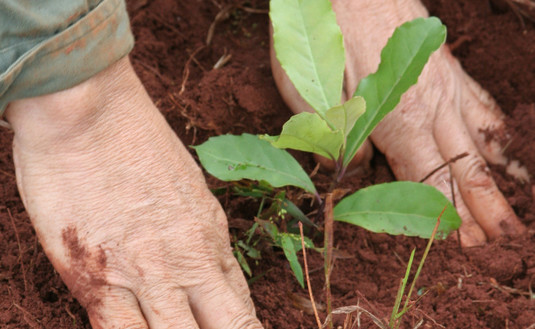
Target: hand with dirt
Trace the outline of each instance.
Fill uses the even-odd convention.
[[[490,134],[505,137],[503,116],[492,98],[463,71],[456,59],[452,57],[447,47],[443,46],[430,59],[416,85],[405,94],[397,108],[382,121],[371,135],[371,139],[378,149],[384,153],[397,179],[419,181],[448,160],[465,153],[469,154],[451,165],[454,181],[455,201],[463,222],[460,230],[462,244],[468,246],[477,245],[504,234],[516,234],[524,231],[524,227],[520,222],[494,182],[484,160],[494,164],[506,165],[509,161],[501,154],[501,145],[492,138],[486,138]],[[409,20],[428,15],[424,7],[416,0],[339,0],[332,3],[343,33],[346,51],[345,98],[352,95],[360,80],[377,69],[380,59],[380,52],[396,27]],[[311,109],[298,95],[277,61],[272,48],[272,66],[275,79],[284,99],[295,113]],[[436,187],[452,200],[449,170],[447,166],[429,178],[426,182]],[[371,144],[365,143],[356,158],[370,159]]]
[[[45,252],[73,294],[87,310],[93,328],[260,328],[244,277],[231,251],[225,214],[207,187],[199,168],[151,101],[134,72],[128,60],[124,58],[104,71],[78,86],[53,94],[12,102],[5,113],[14,130],[14,157],[19,191]]]

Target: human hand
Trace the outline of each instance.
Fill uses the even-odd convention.
[[[371,135],[371,139],[380,151],[384,153],[396,177],[401,180],[419,181],[445,162],[463,153],[469,154],[451,165],[454,182],[453,187],[457,209],[463,220],[461,228],[461,242],[467,246],[476,245],[503,234],[514,234],[522,232],[524,228],[494,182],[486,165],[485,159],[491,163],[506,165],[509,161],[502,155],[500,142],[487,137],[489,133],[505,138],[505,129],[501,113],[494,101],[482,88],[465,73],[446,47],[442,48],[433,55],[420,76],[418,84],[410,89],[403,97],[397,108],[382,121]],[[346,64],[344,98],[352,95],[360,80],[377,69],[380,58],[380,51],[396,27],[409,20],[427,15],[426,9],[416,0],[367,0],[359,1],[341,0],[332,3],[343,33],[346,52]],[[298,95],[275,58],[272,49],[272,65],[275,79],[284,99],[295,113],[310,109]],[[426,182],[436,187],[452,200],[449,169],[445,167],[434,174]],[[369,154],[369,145],[365,145],[360,153]]]
[[[91,79],[73,88],[57,93],[10,103],[5,115],[14,128],[14,157],[19,191],[44,250],[72,293],[87,310],[93,328],[262,328],[255,315],[247,284],[231,251],[226,218],[218,202],[209,191],[199,168],[151,101],[126,58]]]

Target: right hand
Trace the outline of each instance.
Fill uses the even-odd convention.
[[[211,329],[262,328],[256,317],[246,281],[231,251],[225,214],[207,187],[199,168],[151,101],[134,72],[128,60],[124,58],[96,76],[73,88],[53,94],[12,102],[5,113],[14,130],[14,157],[19,191],[44,250],[72,293],[87,310],[93,328],[194,328]]]

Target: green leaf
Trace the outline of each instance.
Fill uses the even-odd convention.
[[[260,260],[261,259],[261,255],[260,251],[249,245],[241,240],[238,240],[237,243],[238,246],[246,252],[247,256],[251,258],[256,260]]]
[[[399,102],[402,94],[415,84],[430,55],[444,43],[446,36],[446,28],[436,16],[429,18],[417,18],[398,27],[381,52],[381,62],[376,72],[363,79],[359,84],[354,95],[363,97],[366,101],[366,111],[357,121],[348,137],[346,152],[344,156],[344,165],[347,166],[359,148],[375,127]]]
[[[252,272],[246,260],[241,251],[237,248],[235,248],[234,253],[234,255],[244,272],[246,272],[249,276],[250,277],[252,276]]]
[[[327,122],[316,113],[304,112],[293,116],[284,124],[280,137],[264,135],[259,138],[267,140],[275,147],[280,148],[288,148],[302,151],[315,153],[335,160],[340,156],[340,150],[344,142],[344,136],[341,130],[332,131]]]
[[[294,245],[294,249],[298,252],[302,249],[301,238],[300,234],[296,234],[285,232],[281,233],[279,233],[280,241],[278,241],[278,244],[282,245],[281,244],[282,237],[285,237],[290,238]],[[314,249],[315,247],[311,239],[305,236],[304,239],[304,243],[306,248],[309,248]]]
[[[329,0],[271,0],[270,5],[270,16],[273,28],[274,49],[281,65],[301,96],[322,116],[330,108],[340,104],[342,90],[343,74],[345,66],[345,57],[342,34],[337,22]]]
[[[243,179],[264,180],[275,187],[291,185],[299,187],[311,193],[316,193],[316,189],[306,173],[295,159],[286,151],[273,147],[269,142],[261,140],[256,135],[244,134],[240,136],[230,135],[224,135],[211,138],[203,144],[194,147],[204,168],[212,175],[224,181],[235,181]]]
[[[256,219],[255,220],[262,228],[268,235],[273,241],[276,246],[280,246],[280,234],[276,225],[270,221],[266,220]]]
[[[289,262],[291,268],[294,274],[302,288],[304,288],[304,281],[302,268],[298,260],[296,252],[297,252],[294,245],[293,238],[285,234],[281,234],[281,245],[284,253]]]
[[[301,222],[305,225],[312,226],[317,228],[318,226],[313,222],[302,212],[300,208],[295,205],[294,203],[287,199],[284,199],[281,206],[284,209],[294,218]]]
[[[407,236],[418,236],[424,238],[430,238],[438,217],[444,207],[448,206],[442,217],[436,238],[445,238],[450,232],[459,228],[462,221],[451,203],[442,193],[432,186],[421,183],[409,182],[392,182],[364,188],[345,198],[334,208],[334,220],[345,222],[360,226],[375,233],[403,234]]]
[[[357,96],[350,99],[343,104],[329,109],[326,113],[326,118],[336,129],[340,129],[344,134],[344,138],[349,134],[356,122],[359,117],[365,112],[366,108],[366,104],[364,98]]]

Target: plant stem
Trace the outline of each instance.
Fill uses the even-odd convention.
[[[308,265],[307,263],[306,250],[304,241],[303,224],[300,222],[298,222],[301,238],[301,242],[303,254],[303,257],[305,272],[306,279],[309,296],[318,327],[320,329],[322,327],[321,323],[316,306],[310,282]]]
[[[418,267],[410,288],[406,298],[404,306],[401,312],[402,313],[404,313],[408,308],[408,304],[413,291],[417,280],[425,262],[427,256],[429,252],[439,227],[442,215],[443,215],[447,207],[448,206],[445,206],[440,214],[437,219],[437,222],[434,228],[431,236],[425,250],[421,260]]]
[[[327,315],[331,314],[332,308],[332,304],[331,300],[332,298],[330,286],[330,276],[332,271],[333,261],[333,216],[333,206],[332,193],[327,193],[325,201],[324,216],[325,223],[324,224],[324,261],[325,283],[326,300],[327,310]],[[334,327],[331,319],[328,324],[328,328],[331,329]]]
[[[404,293],[410,274],[410,272],[414,258],[415,252],[416,249],[413,249],[410,256],[409,261],[406,268],[406,272],[404,278],[400,282],[400,284],[393,309],[391,315],[389,325],[390,328],[394,328],[397,320],[398,320],[398,313],[403,297]]]

